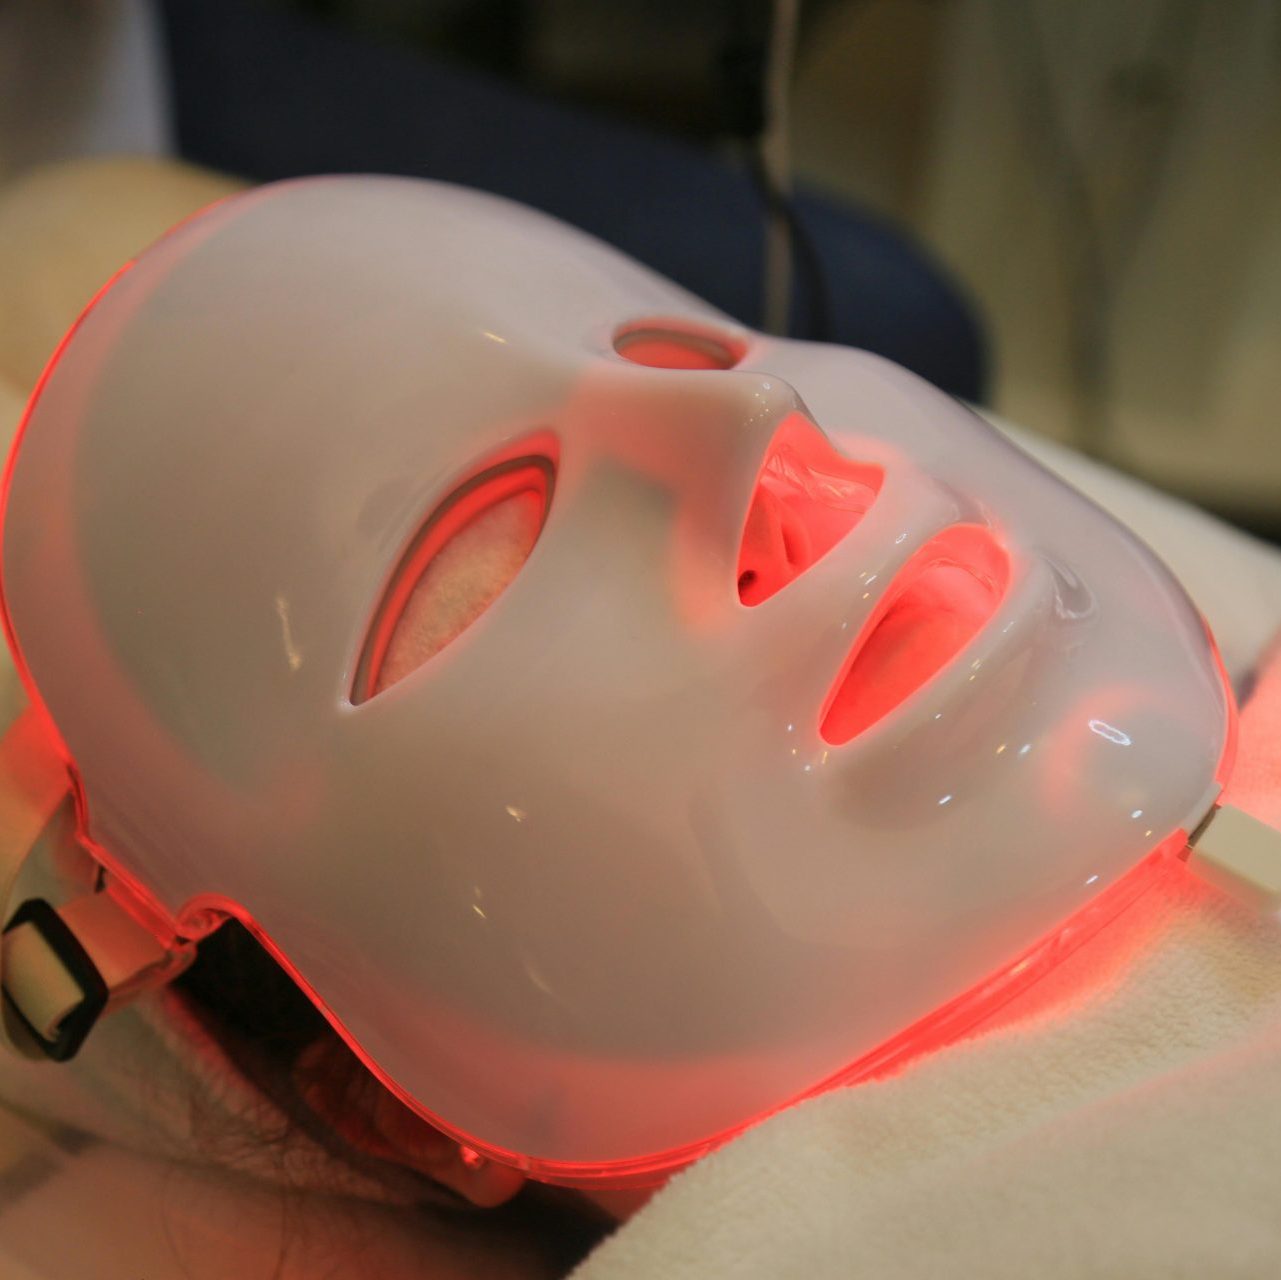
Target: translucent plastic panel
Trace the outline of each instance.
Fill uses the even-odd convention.
[[[75,330],[38,392],[13,457],[3,516],[3,595],[10,635],[80,777],[84,841],[155,909],[194,935],[231,913],[254,928],[389,1089],[468,1146],[557,1181],[625,1179],[686,1158],[863,1062],[1034,952],[1148,857],[1205,814],[1227,751],[1232,709],[1206,628],[1177,583],[1143,543],[911,373],[858,351],[757,336],[594,240],[495,198],[412,180],[344,178],[286,183],[227,201],[141,255]],[[717,343],[700,367],[626,358],[615,337],[657,326]],[[465,566],[508,515],[525,536],[482,593]],[[469,500],[478,474],[514,485]]]

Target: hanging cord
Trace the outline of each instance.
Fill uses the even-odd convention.
[[[793,253],[796,219],[791,204],[790,141],[790,93],[795,57],[799,0],[773,0],[762,88],[763,126],[757,140],[756,153],[757,176],[765,197],[767,215],[763,289],[763,322],[766,330],[777,335],[787,333],[792,291]]]
[[[798,325],[798,335],[815,340],[829,340],[832,331],[830,298],[821,258],[813,240],[797,214],[792,196],[790,160],[790,102],[801,0],[733,0],[728,9],[730,27],[722,54],[722,107],[725,126],[734,138],[747,142],[747,169],[764,207],[766,221],[762,295],[762,329],[780,335],[788,332],[796,276],[803,275],[808,286],[808,314]]]
[[[791,199],[772,186],[758,152],[753,154],[750,161],[751,171],[766,208],[771,227],[782,225],[787,242],[789,271],[793,263],[809,284],[808,324],[801,322],[796,336],[815,341],[830,341],[832,333],[831,301],[824,268],[817,246],[798,215]],[[770,239],[767,240],[766,275],[766,321],[763,326],[770,333],[787,334],[791,297],[791,284],[789,280],[783,302],[782,320],[775,326],[768,321],[770,266],[769,254]]]

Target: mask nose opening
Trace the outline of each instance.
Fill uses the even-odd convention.
[[[737,569],[737,590],[742,604],[753,607],[772,596],[820,560],[856,526],[874,502],[884,478],[880,467],[852,461],[840,454],[813,424],[797,413],[785,420],[773,439],[756,482],[741,541]]]
[[[833,745],[844,744],[875,724],[955,659],[997,610],[1006,592],[1010,574],[1008,556],[991,529],[975,525],[956,525],[934,538],[910,560],[863,631],[825,703],[820,726],[821,737]]]

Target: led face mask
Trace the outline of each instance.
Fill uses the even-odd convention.
[[[558,1182],[652,1180],[798,1096],[875,1069],[972,1019],[1139,883],[1211,809],[1229,749],[1232,703],[1202,620],[1165,568],[1134,537],[938,391],[879,357],[753,334],[587,236],[500,200],[418,181],[344,177],[282,184],[224,202],[173,232],[114,280],[72,333],[38,390],[11,463],[3,521],[3,591],[10,641],[75,781],[81,839],[109,871],[115,895],[159,929],[198,939],[230,915],[248,924],[401,1099],[478,1151]]]

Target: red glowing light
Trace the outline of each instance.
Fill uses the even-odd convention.
[[[206,934],[221,917],[238,917],[313,1002],[374,1076],[407,1106],[475,1153],[527,1171],[548,1182],[571,1186],[620,1187],[652,1185],[784,1107],[836,1087],[887,1075],[915,1058],[950,1043],[1037,981],[1178,866],[1187,835],[1177,830],[1118,881],[996,973],[809,1090],[743,1123],[690,1145],[626,1161],[591,1163],[545,1161],[493,1147],[446,1124],[399,1088],[357,1043],[321,998],[240,904],[209,898],[191,902],[181,914],[187,936]],[[914,557],[862,638],[824,708],[823,734],[830,742],[846,741],[898,704],[958,652],[994,610],[1008,584],[1008,559],[989,529],[959,525],[936,539]],[[880,490],[881,471],[844,460],[815,429],[781,433],[761,473],[739,556],[740,599],[747,605],[759,604],[817,561],[854,527]],[[514,495],[534,494],[546,513],[553,480],[551,465],[541,458],[524,458],[488,472],[455,492],[428,524],[399,567],[375,616],[355,695],[359,699],[375,691],[392,636],[417,583],[440,550],[483,512]],[[679,344],[682,355],[637,334],[619,353],[639,363],[686,369],[730,367],[697,346]],[[7,505],[17,453],[35,404],[75,331],[131,264],[126,264],[94,297],[56,349],[40,379],[20,424],[0,490],[0,523]],[[0,616],[40,725],[63,759],[68,758],[19,652],[0,583]],[[148,891],[85,837],[97,858],[145,904],[152,901]],[[1235,747],[1236,720],[1229,692],[1228,728],[1217,778],[1226,781]],[[78,823],[87,832],[83,795],[78,794]]]
[[[822,737],[833,745],[848,742],[905,700],[951,660],[994,613],[1008,586],[1009,560],[990,529],[976,525],[956,525],[934,538],[911,558],[864,629],[824,705],[820,723]]]
[[[1235,695],[1216,638],[1203,614],[1201,619],[1210,649],[1212,658],[1225,696],[1227,722],[1225,740],[1214,779],[1221,787],[1226,789],[1236,761],[1239,735],[1239,711]]]
[[[760,471],[741,540],[737,572],[739,597],[744,605],[754,606],[769,598],[817,562],[856,526],[875,500],[884,478],[880,467],[852,461],[841,455],[815,426],[800,414],[791,414],[779,427]]]
[[[428,521],[395,572],[376,613],[359,667],[352,701],[362,702],[384,688],[382,677],[392,643],[416,589],[435,560],[454,538],[486,513],[506,502],[527,498],[533,506],[524,558],[528,556],[546,517],[553,480],[552,464],[545,459],[524,457],[495,467],[472,479],[451,494]],[[498,582],[478,605],[477,617],[512,580]]]
[[[1129,871],[1053,931],[1011,960],[1005,967],[814,1086],[733,1127],[691,1144],[629,1160],[605,1162],[576,1162],[543,1160],[494,1146],[449,1124],[409,1095],[372,1059],[271,939],[245,911],[233,902],[205,897],[193,904],[205,918],[214,911],[239,920],[309,997],[364,1066],[407,1108],[466,1148],[490,1160],[521,1170],[540,1181],[568,1187],[618,1189],[661,1185],[669,1176],[786,1108],[830,1090],[888,1076],[920,1057],[954,1042],[1042,978],[1167,875],[1185,872],[1178,856],[1186,843],[1186,832],[1176,831]]]
[[[19,421],[0,482],[0,532],[5,528],[10,493],[18,456],[36,406],[50,378],[63,357],[71,341],[93,311],[120,280],[136,263],[132,258],[119,268],[95,293],[57,344],[39,377]],[[44,716],[51,741],[58,743],[59,752],[65,759],[69,757],[41,700],[19,646],[10,616],[3,581],[4,575],[3,556],[0,556],[0,619],[16,668],[31,705],[40,709]]]

